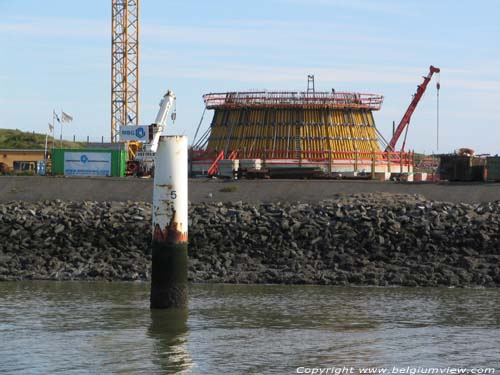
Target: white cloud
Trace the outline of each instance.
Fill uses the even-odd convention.
[[[494,81],[489,80],[473,79],[467,79],[453,78],[448,80],[446,84],[448,87],[461,89],[468,90],[482,91],[499,92],[500,90],[500,80]]]
[[[38,37],[58,37],[65,38],[69,37],[90,38],[96,38],[105,37],[110,38],[110,27],[108,22],[92,19],[69,18],[55,17],[16,17],[11,18],[7,21],[0,24],[0,32],[5,35],[14,34],[18,37],[20,35]]]
[[[348,24],[335,24],[316,22],[288,22],[280,21],[276,22],[264,20],[248,20],[243,22],[226,21],[223,25],[205,26],[191,26],[148,24],[142,25],[141,32],[145,38],[152,38],[148,40],[166,41],[170,43],[189,43],[202,44],[208,46],[213,45],[264,46],[268,45],[274,47],[278,46],[277,41],[285,41],[289,44],[296,44],[303,40],[314,41],[314,45],[319,45],[323,42],[341,42],[345,44],[356,43],[382,43],[393,44],[399,41],[393,36],[382,37],[367,30],[361,34],[359,28]]]
[[[302,21],[276,21],[255,19],[241,22],[231,21],[208,26],[163,25],[156,23],[141,23],[141,46],[155,46],[160,48],[182,46],[181,50],[195,51],[199,49],[225,48],[225,53],[234,53],[234,50],[228,50],[228,46],[236,48],[242,52],[250,52],[253,47],[259,52],[266,51],[300,50],[303,55],[309,50],[314,54],[332,54],[334,49],[336,56],[348,56],[353,53],[368,55],[384,53],[387,59],[396,54],[394,48],[403,47],[409,43],[408,39],[397,38],[393,35],[385,36],[370,28],[360,29],[359,25],[353,25],[348,22],[342,23],[333,23]],[[4,35],[26,36],[38,38],[78,38],[110,40],[110,20],[102,20],[61,17],[17,17],[0,24],[0,32]],[[426,41],[410,40],[415,49],[428,44]]]
[[[309,7],[315,7],[319,6],[341,8],[351,10],[368,12],[373,13],[383,13],[395,15],[406,15],[414,13],[415,9],[409,9],[408,2],[389,2],[381,0],[376,1],[370,0],[276,0],[279,2],[294,5],[303,5]]]
[[[321,79],[322,84],[346,83],[344,84],[362,83],[368,86],[393,84],[400,85],[410,85],[412,89],[422,82],[422,76],[428,72],[420,67],[355,65],[348,67],[333,67],[329,68],[312,66],[307,68],[270,66],[225,63],[221,62],[217,64],[193,64],[189,66],[173,66],[168,69],[162,69],[154,66],[144,74],[149,76],[178,77],[212,80],[235,81],[258,84],[264,82],[278,84],[287,84],[299,81],[302,82],[307,74],[313,73],[316,77]],[[450,74],[441,83],[447,87],[457,88],[467,90],[491,91],[500,90],[500,81],[480,79],[470,73],[466,78],[464,74]]]

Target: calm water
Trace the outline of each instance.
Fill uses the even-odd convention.
[[[0,372],[30,374],[135,373],[244,374],[293,374],[298,366],[364,366],[495,367],[500,374],[500,290],[422,289],[387,288],[339,288],[320,286],[263,286],[191,285],[189,312],[149,311],[149,285],[140,283],[0,282]]]

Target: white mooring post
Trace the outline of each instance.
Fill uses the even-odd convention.
[[[151,308],[181,308],[187,306],[187,266],[188,258],[187,254],[188,242],[188,144],[186,136],[162,136],[159,141],[155,161],[155,169],[153,199],[152,270],[150,304]]]

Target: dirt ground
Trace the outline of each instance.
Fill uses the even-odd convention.
[[[428,199],[441,201],[473,203],[500,200],[500,183],[408,183],[365,181],[309,180],[251,180],[227,181],[203,179],[191,179],[189,183],[189,198],[191,202],[216,201],[242,201],[251,203],[287,201],[313,202],[330,198],[338,194],[364,193],[419,194]],[[79,201],[85,200],[106,201],[152,201],[153,180],[149,179],[127,178],[87,178],[49,177],[41,176],[25,177],[1,176],[0,181],[0,201],[24,200],[29,201],[52,200],[57,199]],[[225,192],[220,190],[230,190]]]

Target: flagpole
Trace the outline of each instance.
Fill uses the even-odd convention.
[[[55,147],[55,111],[53,108],[53,120],[52,124],[53,124],[52,132],[53,142],[52,149],[56,148]]]
[[[45,146],[44,159],[46,162],[47,158],[47,154],[48,142],[48,134],[50,130],[50,126],[48,130],[46,133]]]
[[[61,118],[60,125],[61,129],[60,136],[60,147],[62,150],[62,135],[63,129],[62,114],[62,109],[61,111],[61,115],[60,120]]]

